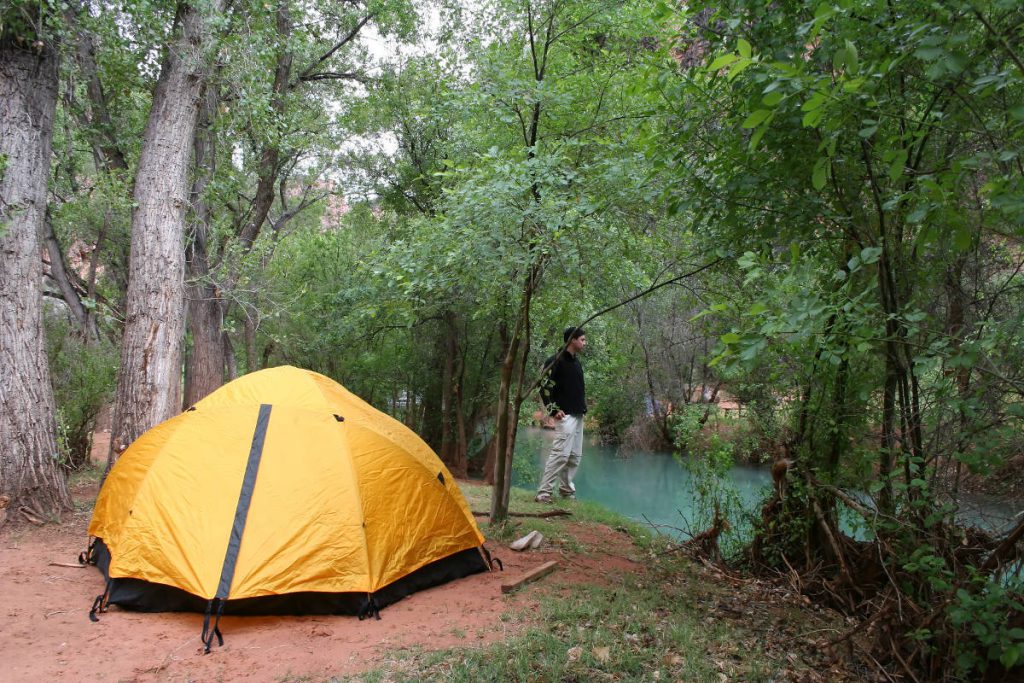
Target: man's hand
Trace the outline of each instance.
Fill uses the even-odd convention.
[[[560,410],[559,410],[552,416],[557,420],[562,420],[566,415],[564,411]]]

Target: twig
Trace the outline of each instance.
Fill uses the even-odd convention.
[[[571,516],[573,512],[566,510],[560,509],[556,509],[540,513],[517,513],[509,512],[507,516],[514,517],[545,518],[549,518],[565,516]],[[490,512],[485,511],[471,511],[474,516],[490,517]]]
[[[85,567],[86,565],[75,563],[67,563],[51,561],[47,564],[50,566],[56,566],[60,567],[81,569]]]
[[[734,575],[727,571],[722,567],[712,562],[704,557],[698,557],[697,560],[704,566],[720,575],[722,577],[736,584],[740,584],[747,585],[757,583],[757,579],[745,579],[738,576]]]
[[[870,652],[865,652],[866,656],[871,660],[886,679],[891,683],[897,683],[888,672],[877,660]]]
[[[784,553],[782,553],[781,558],[788,568],[790,573],[788,577],[792,587],[798,594],[803,594],[803,587],[799,573],[792,567]]]
[[[919,679],[915,676],[913,671],[898,651],[894,640],[891,647],[892,652],[900,663],[904,671],[914,683],[920,683]]]

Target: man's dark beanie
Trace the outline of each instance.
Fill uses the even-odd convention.
[[[565,344],[568,344],[571,339],[574,339],[584,335],[585,333],[583,328],[579,328],[574,326],[571,326],[566,328],[563,334],[563,340]]]

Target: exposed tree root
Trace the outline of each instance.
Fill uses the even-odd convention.
[[[809,598],[859,620],[857,624],[828,644],[848,656],[873,665],[887,680],[905,680],[919,683],[956,680],[957,664],[955,656],[973,636],[970,627],[954,621],[951,615],[958,602],[985,590],[978,576],[999,579],[999,573],[1015,568],[1023,557],[1024,519],[1000,539],[978,529],[961,527],[939,516],[928,525],[891,518],[876,527],[878,535],[873,541],[858,541],[840,533],[834,510],[838,500],[877,523],[880,515],[835,488],[808,480],[808,491],[798,499],[784,501],[778,491],[762,508],[762,525],[745,556],[754,571],[769,574]],[[1019,671],[1008,671],[997,661],[990,661],[983,681],[1012,681]],[[1008,629],[1024,620],[1008,603],[1001,604]],[[804,528],[805,537],[793,532]]]

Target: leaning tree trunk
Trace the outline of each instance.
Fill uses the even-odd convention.
[[[23,50],[8,40],[0,40],[0,155],[2,174],[0,181],[0,380],[0,496],[9,498],[10,509],[27,507],[46,516],[71,508],[65,477],[58,464],[54,401],[45,349],[42,313],[42,272],[40,235],[43,230],[51,153],[52,131],[58,85],[57,48],[49,43],[37,50]]]
[[[121,451],[146,430],[181,411],[182,350],[185,314],[184,279],[184,231],[189,192],[189,166],[201,92],[203,88],[209,41],[202,9],[183,2],[179,4],[174,31],[153,98],[152,109],[145,129],[135,182],[131,246],[125,322],[108,466],[113,464]],[[208,10],[216,13],[222,5],[222,0],[214,0]]]

